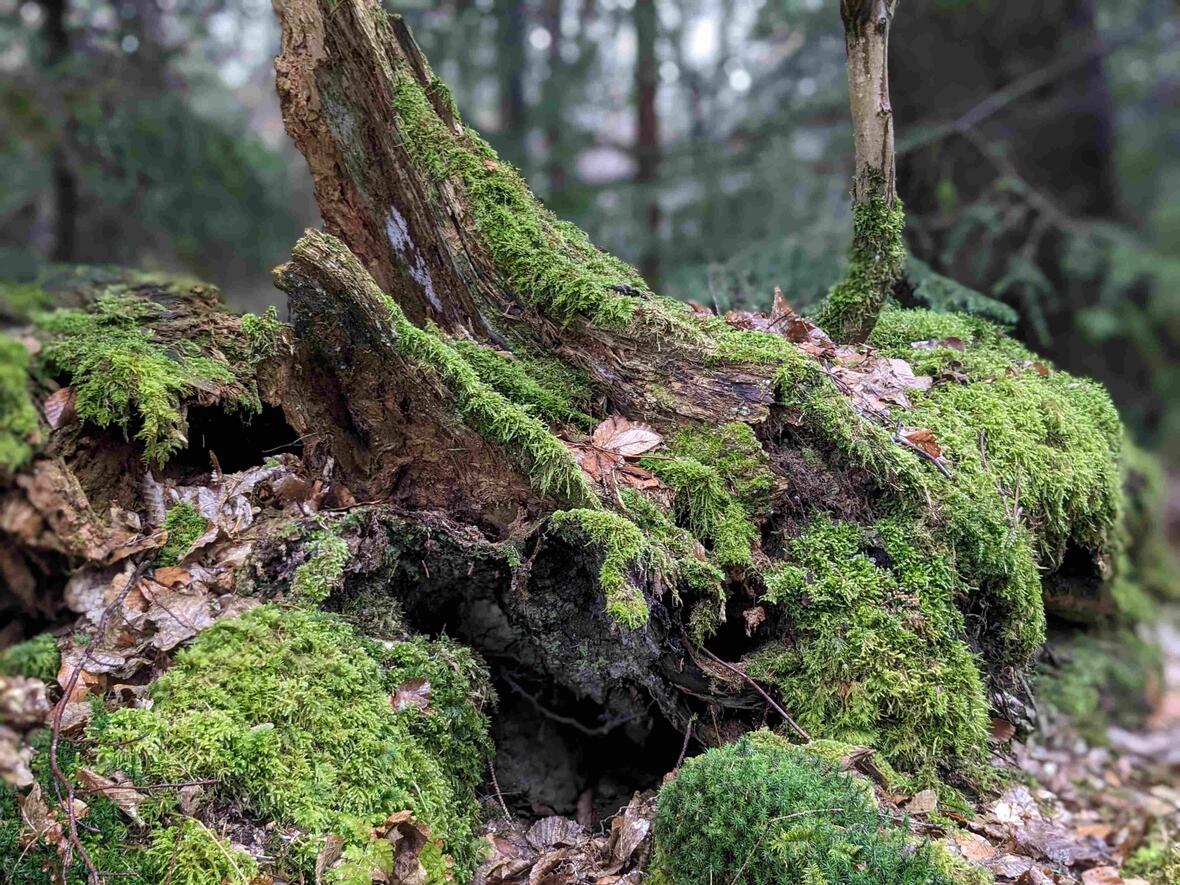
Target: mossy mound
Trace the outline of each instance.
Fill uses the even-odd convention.
[[[805,728],[820,736],[879,749],[885,757],[909,771],[933,772],[937,765],[951,759],[961,764],[982,762],[988,723],[988,705],[978,662],[966,644],[962,617],[954,602],[964,589],[948,559],[930,555],[931,540],[918,525],[900,520],[883,520],[869,529],[820,517],[799,537],[789,542],[786,561],[767,574],[765,600],[783,609],[795,635],[792,642],[766,644],[748,660],[748,673],[778,687],[786,705]]]
[[[283,878],[310,877],[325,835],[343,837],[347,856],[371,859],[377,866],[390,859],[370,843],[370,829],[398,811],[412,811],[416,822],[429,828],[430,838],[420,857],[432,883],[467,879],[483,854],[475,787],[483,775],[489,746],[484,708],[492,699],[485,670],[470,651],[450,641],[419,639],[380,644],[362,638],[333,615],[263,604],[237,619],[223,621],[204,632],[150,688],[151,707],[102,712],[91,725],[84,758],[71,748],[67,772],[82,763],[103,772],[124,771],[148,796],[138,811],[150,829],[129,832],[123,817],[89,819],[100,832],[86,835],[96,854],[121,856],[115,871],[127,873],[133,882],[157,882],[161,846],[184,845],[188,866],[174,881],[209,883],[250,881],[218,865],[226,861],[239,870],[256,870],[255,862],[212,835],[219,815],[232,808],[233,821],[275,822],[274,862],[264,871]],[[25,852],[23,884],[47,881],[38,871],[52,866],[46,852],[15,847],[18,832],[0,832],[0,862],[9,863]],[[174,790],[148,791],[152,784],[185,782],[210,779],[196,810],[181,814]],[[405,686],[414,699],[399,704],[397,691]],[[42,751],[34,761],[44,769],[48,765]],[[4,810],[0,818],[20,822]]]
[[[715,882],[775,885],[786,882],[835,885],[949,885],[954,881],[943,861],[928,843],[912,845],[906,831],[890,823],[877,810],[860,783],[768,731],[747,734],[736,743],[711,750],[685,763],[676,777],[661,790],[654,825],[655,851],[653,865],[657,876],[672,885],[707,885]]]
[[[163,526],[167,533],[167,540],[156,556],[156,565],[161,566],[175,566],[208,528],[208,520],[189,504],[181,502],[174,505],[167,510]]]

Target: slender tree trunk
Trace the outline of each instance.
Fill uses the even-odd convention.
[[[661,210],[656,189],[660,159],[659,121],[657,108],[658,70],[656,55],[657,25],[657,13],[654,0],[637,0],[634,13],[637,42],[637,60],[635,72],[637,121],[635,150],[637,163],[635,179],[644,202],[644,217],[647,230],[645,247],[639,261],[640,274],[653,286],[658,286],[659,268],[659,229],[661,221]]]
[[[854,226],[849,268],[843,280],[834,287],[818,318],[821,325],[837,340],[860,342],[868,337],[891,290],[904,271],[905,249],[901,236],[905,216],[897,196],[893,115],[889,92],[888,63],[889,31],[898,0],[842,0],[841,7],[847,51],[847,71],[855,153],[855,166],[851,190],[854,218]]]
[[[562,0],[544,0],[542,11],[542,23],[551,35],[547,58],[548,68],[546,87],[543,91],[543,105],[542,112],[545,116],[546,174],[550,199],[562,193],[566,186],[565,158],[562,154],[565,103],[559,91],[566,85],[567,75],[561,53],[561,32]]]
[[[53,236],[50,254],[52,261],[67,262],[77,261],[77,219],[79,208],[78,182],[68,159],[68,144],[73,128],[73,121],[68,117],[62,121],[61,137],[51,150],[51,177],[53,185]],[[45,59],[47,67],[51,72],[61,74],[60,67],[69,56],[70,42],[67,20],[69,9],[68,0],[42,0],[41,4],[46,16],[44,32],[46,42]]]
[[[500,131],[508,158],[523,168],[526,155],[525,133],[527,110],[524,86],[525,65],[526,15],[523,0],[497,0],[496,7],[497,39],[497,67],[499,75]]]

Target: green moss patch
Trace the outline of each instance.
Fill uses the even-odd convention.
[[[901,201],[895,198],[889,203],[884,196],[884,180],[880,177],[871,183],[869,199],[853,207],[853,240],[848,268],[843,279],[833,287],[817,316],[817,323],[837,341],[863,341],[873,329],[878,317],[890,294],[894,283],[902,276],[908,254],[902,236],[905,220],[905,213]]]
[[[599,583],[605,597],[607,613],[619,624],[630,629],[638,629],[646,624],[649,616],[649,606],[646,598],[636,582],[636,575],[650,563],[653,550],[635,523],[620,515],[603,510],[576,509],[555,512],[550,519],[557,532],[567,532],[573,529],[579,530],[589,542],[599,547],[603,553],[599,576]]]
[[[176,566],[197,540],[205,533],[209,525],[208,520],[189,504],[181,502],[169,508],[165,516],[164,528],[167,532],[167,540],[156,556],[157,566]]]
[[[291,579],[291,594],[295,601],[316,604],[323,602],[339,585],[350,553],[348,544],[338,533],[335,527],[321,527],[312,533],[309,540],[307,560],[297,568]]]
[[[37,413],[29,395],[28,384],[29,355],[27,349],[18,341],[6,335],[0,335],[0,472],[17,470],[31,457],[39,425]]]
[[[553,360],[536,360],[509,355],[470,341],[455,340],[451,344],[477,373],[482,381],[511,401],[530,410],[547,421],[567,423],[588,427],[594,422],[578,406],[588,400],[592,392],[587,382],[571,369]]]
[[[48,683],[56,678],[61,660],[57,642],[50,634],[44,633],[0,651],[0,676],[22,676],[40,679]]]
[[[604,326],[618,327],[627,323],[634,314],[637,299],[624,294],[619,290],[651,295],[640,276],[622,261],[596,249],[583,232],[574,225],[558,220],[533,197],[522,177],[511,165],[499,159],[492,148],[470,128],[459,135],[440,119],[428,97],[409,70],[399,71],[394,100],[404,142],[409,153],[434,181],[459,181],[468,197],[476,227],[509,286],[525,300],[538,306],[555,319],[567,322],[579,313]]]
[[[409,809],[433,834],[422,856],[433,884],[470,876],[481,855],[475,789],[489,749],[483,705],[490,697],[485,671],[470,652],[450,642],[415,639],[386,647],[362,638],[332,615],[265,604],[236,619],[221,622],[204,632],[151,688],[151,709],[120,709],[91,729],[97,763],[105,770],[125,770],[138,785],[212,778],[211,802],[228,802],[246,814],[298,829],[306,834],[284,862],[293,867],[277,873],[309,875],[324,835],[331,833],[354,839],[395,812]],[[428,706],[390,702],[410,679],[417,688],[429,682]]]
[[[861,784],[768,731],[747,734],[736,743],[711,750],[685,763],[677,776],[660,791],[654,825],[655,853],[652,867],[671,885],[742,882],[748,885],[778,885],[785,882],[838,885],[949,885],[954,882],[929,843],[911,844],[907,832],[888,821],[876,810]]]
[[[902,520],[883,520],[867,531],[858,525],[817,518],[803,535],[789,542],[786,563],[767,574],[765,601],[781,607],[790,618],[793,640],[766,645],[747,660],[750,675],[776,685],[792,714],[814,735],[877,748],[887,760],[910,771],[932,774],[939,763],[952,759],[962,764],[979,764],[985,744],[988,707],[977,662],[965,643],[963,623],[954,598],[963,590],[952,564],[918,525]]]

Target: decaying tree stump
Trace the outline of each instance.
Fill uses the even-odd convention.
[[[36,455],[13,472],[0,504],[9,610],[53,624],[63,591],[76,612],[90,576],[166,550],[160,486],[182,503],[215,504],[213,526],[173,551],[168,580],[205,581],[220,594],[205,619],[235,614],[243,596],[319,603],[379,639],[414,631],[456,635],[487,659],[503,704],[494,736],[521,792],[550,760],[521,733],[549,722],[574,755],[581,741],[602,739],[616,756],[650,757],[648,776],[674,766],[686,732],[707,747],[764,722],[869,747],[920,778],[946,777],[969,789],[985,760],[992,700],[1013,720],[1026,671],[1045,635],[1042,579],[1074,617],[1130,620],[1142,613],[1143,583],[1130,533],[1150,534],[1150,517],[1125,502],[1122,485],[1137,470],[1113,406],[1099,386],[1053,371],[988,323],[958,315],[879,309],[904,257],[892,170],[892,125],[885,113],[857,138],[881,153],[856,168],[857,219],[872,236],[855,248],[844,299],[838,286],[817,327],[776,296],[771,313],[715,317],[653,294],[635,272],[543,209],[520,178],[462,119],[403,23],[371,0],[278,0],[283,50],[275,65],[285,124],[310,167],[326,230],[306,232],[274,279],[288,298],[291,325],[227,316],[204,291],[133,285],[114,300],[82,296],[106,324],[80,344],[88,320],[47,321],[29,338],[49,353],[31,385],[48,429]],[[119,415],[98,411],[88,384],[113,364],[103,348],[134,347],[173,372],[152,409],[132,395]],[[878,2],[866,17],[844,5],[851,60],[882,76],[891,3]],[[191,637],[145,602],[147,624],[174,646]],[[530,797],[570,810],[587,778]],[[70,390],[79,398],[77,416],[62,418]],[[880,85],[854,86],[854,108]]]

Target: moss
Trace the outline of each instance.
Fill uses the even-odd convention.
[[[905,211],[900,199],[886,200],[884,179],[879,174],[868,182],[867,198],[853,206],[853,237],[848,268],[843,279],[833,287],[817,315],[817,323],[837,341],[863,341],[870,333],[896,282],[904,271],[907,254],[902,237],[905,223]]]
[[[1124,876],[1143,878],[1153,885],[1178,885],[1180,881],[1180,843],[1159,839],[1136,849],[1125,862],[1121,871]]]
[[[651,575],[656,581],[656,593],[660,594],[666,581],[676,602],[686,601],[691,607],[689,618],[690,636],[700,644],[714,633],[725,617],[725,589],[723,572],[709,558],[706,551],[687,530],[674,524],[667,513],[641,493],[630,489],[621,489],[620,497],[629,518],[640,530],[647,544],[649,558],[652,562]]]
[[[478,433],[504,447],[512,453],[534,486],[544,493],[564,500],[589,506],[597,505],[597,500],[584,475],[565,446],[542,421],[485,382],[454,346],[435,329],[421,329],[409,321],[393,299],[374,287],[374,293],[386,305],[395,338],[395,345],[401,353],[433,371],[453,396],[456,412]]]
[[[960,373],[967,383],[941,383],[926,392],[912,392],[914,407],[904,418],[909,426],[930,428],[956,473],[953,480],[934,489],[948,540],[956,553],[960,568],[981,595],[990,597],[995,610],[994,622],[999,625],[1000,661],[1022,667],[1044,639],[1044,617],[1039,570],[1059,567],[1069,546],[1090,550],[1096,558],[1112,559],[1117,555],[1123,500],[1119,462],[1124,430],[1107,392],[1095,383],[1055,371],[986,320],[920,311],[886,311],[871,339],[885,355],[907,359],[917,374]],[[960,338],[966,350],[943,347],[915,351],[912,342]]]
[[[950,882],[960,885],[994,885],[995,879],[994,874],[989,870],[968,861],[959,854],[948,849],[944,844],[932,843],[931,848],[931,858],[939,872]]]
[[[277,309],[271,304],[262,315],[246,313],[241,316],[241,329],[247,340],[247,345],[250,358],[256,361],[265,358],[273,353],[282,330],[282,324],[278,321]]]
[[[932,780],[936,767],[949,759],[970,767],[983,761],[989,710],[977,662],[965,643],[963,621],[954,601],[962,588],[951,561],[920,526],[902,519],[882,519],[868,533],[861,526],[819,518],[799,537],[789,542],[785,564],[767,574],[764,602],[782,607],[792,626],[793,641],[767,644],[748,659],[748,673],[775,685],[795,717],[814,735],[877,748],[887,761]]]
[[[607,614],[622,626],[632,630],[642,628],[649,618],[649,605],[641,589],[636,584],[632,574],[642,570],[650,559],[653,550],[640,530],[631,520],[617,514],[599,510],[575,509],[552,513],[551,523],[558,532],[567,532],[572,527],[583,533],[589,541],[602,549],[602,560],[598,577],[600,587],[605,597]]]
[[[907,833],[878,814],[859,783],[773,734],[763,731],[745,735],[737,743],[711,750],[685,763],[677,776],[660,791],[654,825],[655,853],[652,865],[669,885],[703,885],[710,882],[741,882],[750,885],[775,885],[786,882],[876,885],[895,883],[941,885],[955,881],[943,872],[929,843],[910,844]]]
[[[39,425],[37,413],[29,395],[28,384],[28,351],[20,342],[8,336],[0,334],[0,472],[13,471],[24,465],[31,456]]]
[[[157,877],[156,881],[168,881],[177,885],[249,885],[257,880],[258,866],[254,858],[217,836],[198,820],[187,818],[172,826],[157,828],[151,835],[150,843],[143,857],[144,873]]]
[[[0,281],[0,313],[22,321],[26,320],[32,314],[49,306],[51,296],[40,286],[33,283],[21,283]]]
[[[469,128],[460,135],[440,119],[424,90],[408,70],[399,71],[394,96],[402,137],[411,156],[434,181],[460,181],[469,200],[476,229],[487,245],[498,268],[513,291],[562,322],[581,314],[606,327],[624,326],[634,315],[637,299],[618,290],[631,291],[638,295],[651,294],[637,272],[617,259],[597,250],[579,229],[554,217],[536,201],[520,174],[507,163],[499,159],[491,147]]]
[[[1151,710],[1148,694],[1152,686],[1161,686],[1163,678],[1161,653],[1158,647],[1142,639],[1128,628],[1103,634],[1082,634],[1063,645],[1055,646],[1055,656],[1065,661],[1061,668],[1041,667],[1039,683],[1040,694],[1052,707],[1069,717],[1078,731],[1092,744],[1108,743],[1107,728],[1111,723],[1130,728],[1139,727]]]
[[[165,545],[158,552],[156,558],[157,566],[176,566],[191,547],[194,542],[204,534],[208,527],[208,520],[189,504],[182,502],[169,507],[165,518],[164,527],[168,534]]]
[[[574,404],[586,400],[589,391],[572,370],[550,361],[535,361],[517,358],[473,342],[455,340],[451,345],[476,372],[481,380],[509,400],[552,422],[564,422],[588,427],[593,420]]]
[[[706,430],[688,430],[680,433],[667,445],[671,458],[647,458],[641,463],[675,491],[675,510],[678,520],[697,538],[711,545],[715,561],[722,566],[740,567],[752,565],[752,548],[757,538],[756,518],[767,514],[774,482],[764,450],[751,428],[745,424],[737,422]]]
[[[90,729],[97,763],[104,770],[122,769],[138,784],[207,778],[217,781],[208,801],[229,803],[248,815],[301,829],[305,835],[293,857],[308,875],[324,835],[332,832],[354,841],[393,812],[410,809],[431,830],[430,883],[469,876],[482,854],[475,789],[489,749],[483,705],[490,697],[485,671],[469,652],[454,644],[420,639],[386,648],[362,638],[333,616],[303,609],[285,610],[265,604],[236,619],[219,622],[201,635],[150,688],[151,708],[120,709]],[[430,681],[430,706],[395,709],[390,697],[410,678]]]
[[[350,553],[349,546],[334,527],[321,527],[310,535],[306,560],[295,570],[290,583],[292,599],[299,602],[318,604],[324,601],[340,584]]]
[[[61,658],[56,639],[48,633],[44,633],[0,651],[0,676],[22,676],[40,679],[46,682],[51,682],[56,678],[60,665]]]
[[[203,356],[191,341],[178,342],[168,349],[155,340],[147,323],[160,315],[162,309],[154,303],[127,293],[102,295],[90,311],[60,310],[36,317],[38,326],[49,336],[41,352],[41,359],[50,370],[68,375],[76,393],[76,408],[79,418],[102,427],[115,425],[127,431],[134,425],[146,459],[163,464],[171,454],[184,445],[185,424],[181,408],[182,401],[202,389],[235,385],[238,380],[225,363]]]

